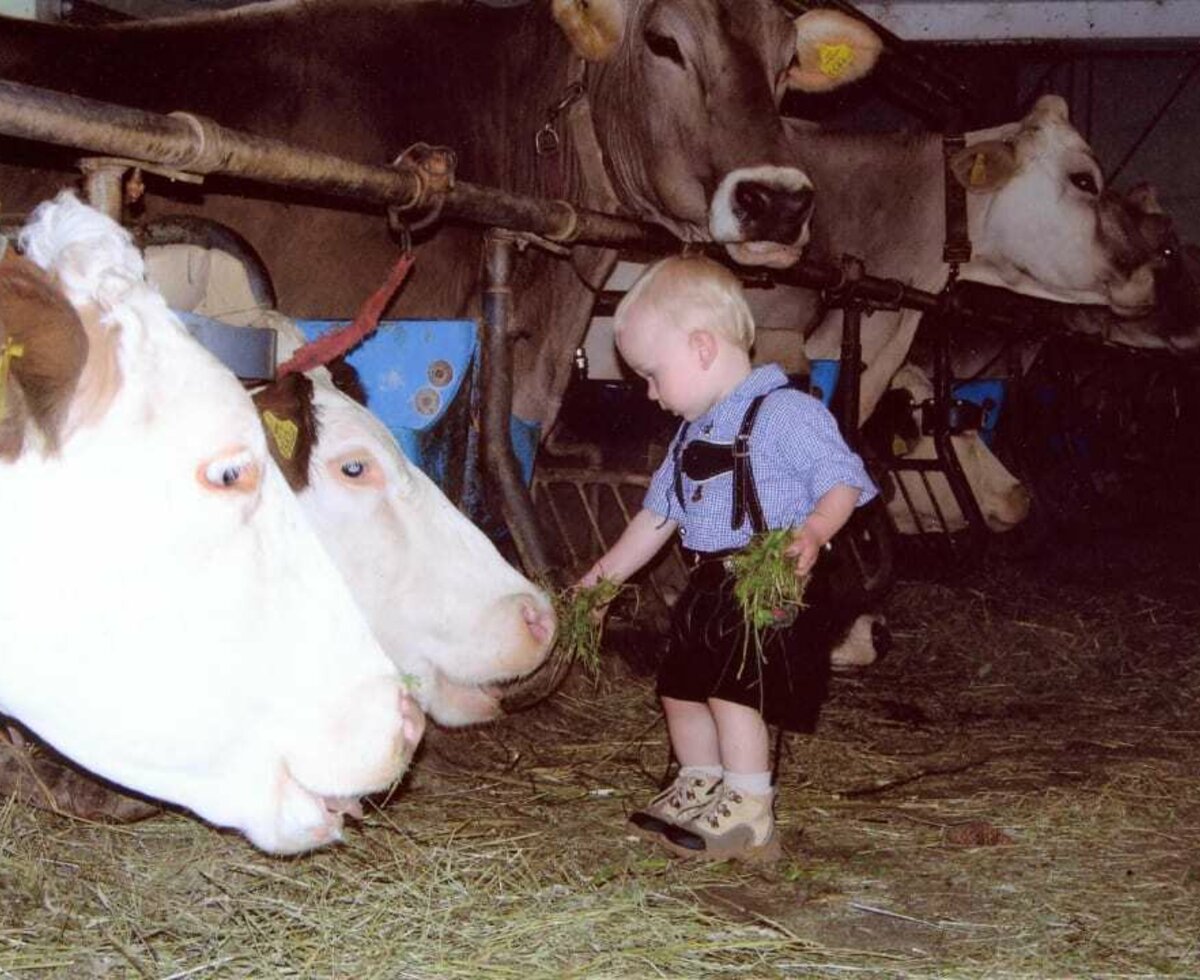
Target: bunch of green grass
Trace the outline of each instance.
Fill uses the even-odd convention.
[[[558,623],[556,645],[558,651],[572,660],[577,660],[594,676],[598,673],[604,618],[600,611],[608,606],[626,587],[608,579],[602,579],[592,586],[571,586],[555,594],[553,602]]]
[[[730,558],[734,579],[734,595],[740,606],[747,628],[746,641],[754,640],[755,651],[761,658],[763,632],[789,617],[789,613],[804,608],[803,596],[809,576],[797,577],[795,573],[795,559],[784,554],[792,539],[790,529],[778,529],[756,535],[746,547]]]

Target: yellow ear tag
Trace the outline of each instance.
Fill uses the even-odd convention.
[[[299,434],[298,426],[291,419],[281,418],[268,409],[262,416],[264,426],[274,442],[282,459],[290,460],[294,457]]]
[[[906,455],[910,451],[910,447],[907,441],[899,435],[893,435],[891,448],[893,456],[898,457]]]
[[[854,52],[850,45],[844,43],[834,44],[823,43],[817,45],[818,63],[818,71],[829,78],[837,78],[846,72],[851,66],[854,60]]]
[[[972,186],[979,186],[983,184],[987,181],[987,166],[985,154],[981,153],[975,153],[973,160],[968,176],[968,183]]]
[[[11,360],[24,356],[25,350],[24,345],[7,337],[0,349],[0,421],[4,420],[8,415],[7,398],[7,384]]]

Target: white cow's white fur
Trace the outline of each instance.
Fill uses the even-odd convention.
[[[371,413],[336,388],[327,369],[311,370],[319,429],[309,472],[310,483],[298,496],[313,527],[341,570],[385,650],[409,680],[422,707],[441,725],[456,726],[488,721],[500,715],[500,701],[492,685],[535,669],[547,654],[554,622],[547,595],[504,560],[489,539],[455,508],[435,484],[403,454],[391,432]],[[169,298],[222,320],[277,330],[281,363],[305,342],[304,336],[288,317],[258,308],[243,265],[227,253],[190,246],[164,246],[146,251],[151,274]],[[342,468],[351,462],[362,466],[351,468],[352,478]]]
[[[4,636],[0,664],[0,711],[17,718],[81,765],[134,790],[185,806],[215,824],[237,828],[259,847],[276,852],[302,851],[340,838],[342,817],[332,802],[383,789],[398,778],[422,729],[422,717],[268,455],[257,413],[236,379],[190,339],[157,293],[142,282],[142,262],[125,231],[66,193],[38,210],[21,238],[27,254],[60,277],[73,303],[103,311],[92,346],[116,343],[120,383],[102,415],[82,420],[55,456],[28,450],[12,464],[0,466],[0,514],[5,515],[0,552],[0,618]],[[234,478],[234,490],[221,486],[222,474]]]
[[[327,370],[320,368],[311,372],[320,429],[310,468],[310,485],[297,495],[314,529],[341,570],[385,650],[411,682],[417,699],[438,723],[453,726],[489,720],[500,713],[499,699],[487,686],[530,672],[544,660],[553,634],[553,615],[547,595],[501,557],[488,537],[456,509],[429,477],[404,456],[392,434],[373,414],[335,388]],[[295,326],[284,317],[275,317],[283,358],[304,340]],[[352,472],[365,471],[352,479],[343,470],[350,463]]]

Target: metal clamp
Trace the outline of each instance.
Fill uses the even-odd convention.
[[[546,121],[536,134],[534,139],[535,151],[538,156],[547,156],[557,153],[561,147],[561,138],[555,126],[556,118],[572,105],[583,97],[585,90],[583,81],[575,81],[568,86],[562,98],[548,108]]]

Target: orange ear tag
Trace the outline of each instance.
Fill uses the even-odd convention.
[[[7,337],[0,349],[0,421],[4,420],[8,415],[7,398],[7,386],[10,364],[11,360],[21,357],[25,354],[24,345]]]
[[[285,418],[281,418],[268,409],[262,414],[263,425],[274,442],[282,459],[290,460],[294,457],[299,434],[299,429],[295,422]]]
[[[817,46],[818,62],[818,69],[820,73],[831,79],[836,79],[846,72],[852,65],[854,60],[854,52],[850,45],[843,43],[834,44],[822,43]]]
[[[972,186],[979,186],[987,182],[987,166],[985,154],[981,153],[975,153],[968,177],[968,183]]]

